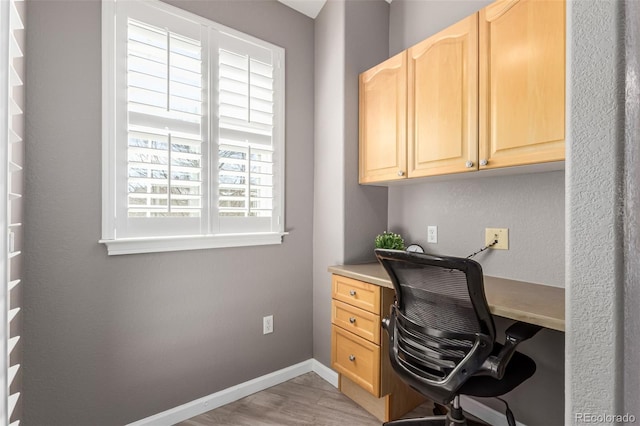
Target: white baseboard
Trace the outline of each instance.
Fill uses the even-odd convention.
[[[338,373],[316,360],[312,358],[312,371],[319,375],[323,379],[332,385],[337,388],[338,386]]]
[[[292,379],[303,374],[313,371],[326,381],[335,387],[338,387],[338,373],[313,358],[302,362],[237,385],[198,399],[182,405],[129,424],[128,426],[169,426],[191,418],[232,402],[236,401],[252,394]],[[461,396],[461,405],[466,412],[494,426],[508,426],[505,415],[469,397]],[[516,426],[526,426],[518,421]]]
[[[483,404],[478,401],[463,395],[460,398],[460,403],[464,411],[489,424],[495,426],[508,426],[508,423],[505,414]],[[516,426],[526,426],[523,423],[516,421]]]
[[[236,401],[252,394],[284,382],[306,373],[314,371],[314,367],[321,371],[321,368],[314,365],[319,363],[313,359],[310,359],[294,365],[220,391],[174,408],[129,424],[129,426],[158,426],[165,425],[169,426],[191,418],[232,402]],[[318,373],[321,377],[326,378],[321,374],[328,374],[325,372]],[[336,374],[336,384],[337,382],[337,372]],[[327,368],[322,365],[325,369],[330,370]]]

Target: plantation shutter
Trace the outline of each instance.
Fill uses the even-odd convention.
[[[219,107],[218,162],[218,213],[222,231],[233,232],[250,229],[254,231],[270,231],[276,218],[274,214],[274,200],[277,195],[277,183],[274,177],[274,167],[277,160],[274,153],[274,130],[276,107],[274,71],[281,65],[271,50],[226,34],[220,33],[219,38],[218,61],[218,103]]]
[[[1,328],[3,353],[0,358],[3,362],[2,371],[2,405],[0,409],[0,423],[18,426],[20,413],[19,404],[21,381],[19,377],[21,352],[16,348],[20,339],[20,328],[21,282],[22,206],[21,201],[23,184],[22,175],[24,120],[23,110],[24,100],[24,62],[23,58],[24,28],[22,17],[24,13],[24,3],[11,0],[0,3],[1,45],[2,89],[0,93],[3,115],[0,126],[2,130],[2,172],[4,176],[2,186],[2,211],[0,215],[2,223],[2,272],[2,312],[3,322]]]
[[[159,1],[125,1],[103,0],[103,208],[102,239],[111,254],[273,244],[280,244],[284,234],[284,88],[284,49]]]
[[[206,76],[207,56],[200,25],[185,19],[180,19],[140,3],[126,2],[124,7],[131,9],[125,24],[126,42],[121,48],[126,72],[120,81],[126,89],[126,129],[122,129],[120,136],[126,143],[126,178],[121,176],[121,194],[126,194],[126,200],[121,200],[122,214],[127,223],[123,236],[136,236],[135,229],[144,236],[151,228],[157,236],[163,232],[191,234],[201,233],[202,224],[208,214],[207,205],[207,109]],[[140,219],[145,219],[146,224],[140,225]]]

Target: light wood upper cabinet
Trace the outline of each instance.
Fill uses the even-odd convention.
[[[360,75],[359,92],[359,179],[360,183],[368,183],[393,180],[406,178],[406,51],[393,57]]]
[[[459,173],[478,170],[565,160],[565,0],[499,0],[480,11],[360,75],[360,183],[388,182],[400,179]]]
[[[540,1],[536,0],[499,0],[480,11],[479,32],[479,103],[479,130],[480,168],[493,168],[561,160],[565,157],[565,2],[561,0]]]
[[[477,113],[478,91],[478,16],[475,14],[410,48],[408,52],[408,129],[407,133],[408,157],[408,177],[419,177],[471,171],[477,170],[478,147],[478,117]]]

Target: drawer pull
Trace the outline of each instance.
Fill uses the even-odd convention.
[[[355,296],[356,294],[356,290],[353,290],[353,289],[349,291],[350,296]]]
[[[349,361],[354,362],[356,358],[355,355],[351,355],[353,354],[349,355]]]
[[[349,320],[350,323],[353,324],[356,322],[356,318],[354,317],[350,317]]]

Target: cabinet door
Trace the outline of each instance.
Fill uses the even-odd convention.
[[[479,71],[480,169],[564,160],[565,150],[565,2],[561,0],[501,0],[480,11],[479,36],[480,56]]]
[[[477,70],[478,56],[478,16],[475,14],[412,47],[408,53],[408,177],[418,177],[477,170],[478,136],[477,114],[478,78]]]
[[[359,133],[359,183],[369,183],[402,179],[406,178],[406,52],[402,52],[360,75],[359,90],[359,118],[360,122]]]

